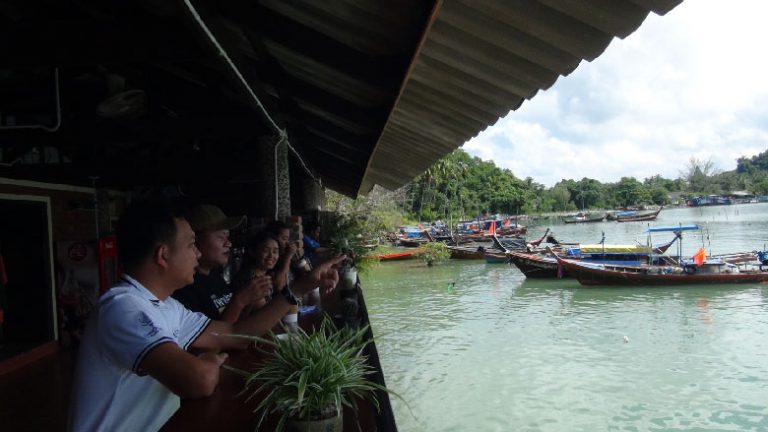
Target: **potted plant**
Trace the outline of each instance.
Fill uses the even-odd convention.
[[[225,366],[246,378],[244,393],[265,396],[254,411],[259,413],[258,431],[267,416],[274,413],[281,416],[276,430],[301,431],[322,431],[326,432],[341,431],[343,426],[342,412],[344,407],[350,407],[357,413],[357,400],[364,399],[370,401],[378,411],[379,405],[375,392],[379,390],[397,395],[386,388],[366,378],[374,371],[363,354],[363,348],[370,342],[365,337],[369,326],[354,329],[346,327],[337,329],[326,315],[317,331],[307,332],[301,329],[287,337],[278,337],[270,332],[270,338],[236,335],[261,342],[275,348],[269,351],[259,348],[268,355],[253,373]]]
[[[433,264],[450,258],[451,254],[450,250],[446,244],[441,242],[428,242],[421,246],[421,250],[418,254],[419,258],[426,262],[427,266],[432,266]]]
[[[372,248],[366,240],[365,226],[364,221],[357,217],[347,215],[335,214],[328,217],[332,219],[328,224],[327,234],[329,235],[331,248],[334,253],[346,255],[348,259],[343,263],[339,269],[341,289],[354,290],[356,286],[358,274],[366,272],[377,264],[379,260],[375,258],[368,258],[367,255]]]

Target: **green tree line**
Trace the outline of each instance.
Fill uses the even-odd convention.
[[[327,209],[355,215],[365,221],[372,231],[384,230],[398,225],[419,221],[471,219],[481,214],[535,214],[578,210],[618,208],[651,204],[665,205],[670,203],[670,194],[676,192],[680,199],[702,195],[721,194],[742,190],[758,195],[768,195],[768,150],[751,158],[743,157],[737,159],[737,170],[720,172],[711,160],[690,159],[674,180],[657,175],[640,180],[633,177],[624,177],[614,183],[605,183],[586,177],[579,180],[563,179],[550,189],[530,178],[520,179],[509,170],[498,167],[492,162],[473,157],[461,149],[457,149],[431,166],[428,170],[400,189],[390,192],[377,187],[367,196],[353,201],[331,191],[327,197]]]

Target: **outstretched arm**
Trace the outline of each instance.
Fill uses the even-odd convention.
[[[298,279],[291,288],[291,289],[296,296],[303,296],[319,286],[324,293],[328,293],[334,289],[339,280],[337,266],[346,259],[346,255],[340,255],[326,260],[314,267],[310,273]]]
[[[232,334],[263,335],[273,328],[288,311],[291,305],[283,295],[275,295],[270,303],[256,311],[251,315],[234,324],[222,321],[212,321],[198,339],[191,345],[195,348],[204,349],[244,349],[248,344],[247,339],[228,337],[224,335]],[[309,274],[297,281],[291,289],[295,296],[300,297],[318,286],[327,293],[334,288],[339,278],[335,266],[342,262],[346,257],[340,256],[328,260],[315,267]]]
[[[242,313],[259,300],[272,294],[273,289],[272,280],[268,275],[251,279],[234,293],[230,302],[221,315],[221,320],[226,322],[233,323],[238,321]]]
[[[195,348],[204,349],[224,350],[231,349],[244,349],[249,343],[248,339],[227,337],[226,335],[235,334],[262,336],[271,330],[289,310],[291,304],[281,295],[276,295],[270,302],[247,317],[235,323],[220,321],[212,321],[198,339],[191,345]]]

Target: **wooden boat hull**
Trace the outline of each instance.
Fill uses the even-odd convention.
[[[418,253],[420,253],[422,249],[411,249],[406,251],[394,252],[377,255],[369,255],[361,257],[364,259],[377,259],[381,261],[392,261],[413,259],[417,257]]]
[[[506,236],[523,235],[527,233],[527,226],[521,226],[514,227],[502,227],[496,230],[496,235]]]
[[[664,207],[660,207],[656,212],[650,213],[645,213],[628,216],[619,216],[614,219],[618,222],[623,222],[646,221],[650,221],[655,220],[663,208]]]
[[[649,273],[649,267],[627,267],[591,265],[558,258],[558,262],[574,277],[583,285],[656,286],[704,285],[715,284],[759,283],[768,282],[768,272],[755,271],[735,273],[702,274],[679,272],[681,273]]]
[[[553,257],[548,255],[519,252],[508,252],[511,261],[526,277],[533,278],[554,278],[558,277],[558,265],[557,260]],[[568,276],[564,272],[561,276]]]
[[[479,248],[475,247],[448,246],[450,250],[452,259],[466,259],[471,260],[473,259],[480,260],[484,259],[486,251],[485,249],[477,250]]]
[[[598,216],[600,217],[595,216],[597,217],[585,218],[580,218],[564,219],[563,222],[567,224],[580,223],[590,223],[603,222],[605,218],[605,216]]]
[[[621,218],[617,218],[616,221],[619,222],[626,222],[647,221],[652,221],[656,219],[657,218],[657,214],[651,214],[653,215],[648,215],[633,217]]]
[[[526,242],[524,238],[518,237],[502,236],[504,237],[492,236],[490,239],[492,240],[494,248],[500,251],[521,250],[525,250],[526,246]]]
[[[493,251],[494,252],[485,252],[484,258],[486,263],[493,264],[497,264],[508,263],[510,260],[506,253]]]
[[[539,278],[571,277],[567,268],[558,265],[557,260],[553,255],[515,251],[509,251],[508,254],[513,264],[528,277]],[[590,253],[585,259],[592,262],[599,261],[609,261],[616,260],[627,266],[628,264],[621,261],[630,262],[630,261],[639,262],[643,260],[648,261],[649,257],[648,253],[650,249],[645,250],[646,254],[638,253],[630,253],[620,256],[614,253],[605,253],[601,257],[600,250],[615,251],[618,246],[614,245],[582,245],[585,251],[589,251],[597,248],[596,253]],[[659,254],[663,254],[680,236],[677,236],[668,242],[654,246],[654,253]],[[644,251],[642,247],[631,245],[629,251]]]

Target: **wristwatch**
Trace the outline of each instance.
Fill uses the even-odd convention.
[[[298,305],[298,300],[293,294],[287,287],[286,287],[279,291],[279,292],[285,299],[289,304],[294,305]]]

